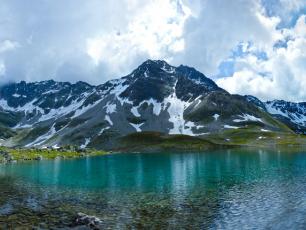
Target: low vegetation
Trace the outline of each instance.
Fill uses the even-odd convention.
[[[166,135],[156,132],[146,132],[130,134],[122,138],[117,151],[130,151],[149,152],[169,150],[174,151],[197,151],[214,149],[219,148],[246,147],[281,148],[283,149],[296,147],[301,148],[306,148],[306,135],[299,135],[289,131],[287,132],[281,132],[265,130],[259,127],[249,125],[245,128],[233,129],[225,129],[218,132],[205,135],[198,137],[194,137],[183,135]]]
[[[147,132],[135,133],[122,137],[117,137],[113,145],[107,149],[118,152],[154,152],[171,151],[182,152],[205,151],[220,148],[245,147],[278,148],[284,149],[301,148],[306,148],[306,136],[296,134],[290,131],[286,132],[282,132],[267,130],[255,125],[248,125],[243,128],[231,129],[223,129],[218,132],[204,135],[198,137],[183,135],[169,135],[157,132]],[[71,146],[62,147],[58,149],[50,148],[43,149],[31,148],[14,148],[0,147],[0,163],[47,159],[64,158],[73,158],[89,156],[95,156],[107,154],[107,152],[100,150],[95,150],[96,144],[101,141],[100,139],[97,143],[93,142],[91,148],[81,149],[77,147]]]
[[[62,158],[66,159],[82,157],[104,155],[108,153],[106,152],[101,150],[81,149],[76,149],[72,147],[67,148],[51,149],[33,149],[11,148],[1,147],[0,150],[0,161],[1,163],[5,163],[25,161],[34,160],[51,159]]]
[[[150,152],[170,150],[173,151],[202,151],[206,150],[221,147],[225,147],[222,145],[216,144],[208,140],[201,138],[184,135],[168,135],[157,132],[143,132],[141,133],[134,133],[126,136],[122,138],[118,146],[117,151],[133,151]]]
[[[295,146],[302,147],[306,147],[306,135],[299,135],[292,132],[284,132],[270,131],[262,129],[249,127],[250,128],[245,128],[224,130],[223,132],[208,135],[204,138],[216,144],[219,144],[233,146],[239,146],[260,147],[291,147]]]

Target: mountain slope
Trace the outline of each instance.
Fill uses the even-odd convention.
[[[229,130],[254,130],[258,132],[291,132],[289,128],[269,115],[265,110],[260,108],[245,97],[237,95],[232,95],[220,88],[210,79],[193,68],[185,66],[173,67],[163,61],[157,61],[147,60],[130,74],[119,79],[112,80],[98,86],[92,86],[83,82],[78,82],[74,84],[63,82],[48,81],[32,83],[23,82],[5,85],[0,90],[0,124],[13,132],[5,138],[9,138],[5,143],[12,146],[40,147],[47,146],[77,145],[83,147],[89,147],[113,149],[119,146],[126,136],[139,132],[154,132],[162,135],[183,135],[196,136],[203,138],[216,133],[225,132]],[[10,114],[10,116],[1,116],[1,114]]]
[[[306,134],[306,103],[304,102],[298,103],[288,102],[281,100],[275,100],[273,101],[269,101],[265,103],[266,108],[267,112],[271,114],[277,119],[281,121],[287,125],[296,132],[302,134]]]
[[[247,95],[246,98],[250,103],[252,103],[262,110],[265,111],[270,114],[276,119],[285,124],[291,129],[298,134],[306,134],[306,102],[295,103],[293,102],[289,102],[282,100],[276,100],[264,102],[261,101],[257,98],[253,96]]]

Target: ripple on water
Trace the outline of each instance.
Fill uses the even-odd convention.
[[[17,226],[36,226],[44,228],[69,226],[73,223],[76,213],[80,212],[99,217],[103,222],[103,228],[154,228],[159,229],[168,228],[221,229],[255,229],[292,229],[305,228],[306,200],[306,154],[286,154],[282,155],[270,153],[228,152],[224,153],[190,154],[128,155],[118,155],[92,159],[59,162],[54,166],[52,162],[21,166],[16,165],[7,169],[7,173],[0,177],[0,194],[4,194],[0,199],[0,228],[13,228]],[[54,169],[57,174],[48,175]],[[73,175],[79,176],[76,180]]]

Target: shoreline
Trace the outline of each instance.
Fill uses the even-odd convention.
[[[101,156],[110,154],[110,152],[99,150],[85,150],[79,151],[64,149],[57,150],[53,149],[22,149],[24,148],[17,149],[13,149],[5,147],[0,147],[0,164],[5,164],[18,163],[34,161],[48,160],[65,159],[75,159],[79,158],[88,157]]]
[[[226,151],[231,150],[253,150],[272,151],[289,152],[293,153],[306,150],[306,145],[290,145],[292,146],[284,145],[257,146],[253,145],[228,145],[217,145],[213,148],[195,149],[197,148],[183,149],[179,148],[173,149],[161,149],[157,148],[137,149],[124,149],[116,151],[109,151],[89,149],[85,149],[82,151],[60,150],[50,149],[12,149],[4,147],[0,147],[0,165],[7,164],[18,163],[22,163],[35,161],[48,160],[53,160],[53,161],[57,159],[70,160],[89,157],[93,157],[120,154],[149,154],[172,153],[202,153],[218,151],[222,150]]]

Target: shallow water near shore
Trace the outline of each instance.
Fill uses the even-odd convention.
[[[56,228],[73,226],[75,215],[80,212],[99,217],[103,222],[103,228],[120,229],[140,229],[144,228],[159,229],[169,228],[218,229],[289,229],[306,229],[306,151],[287,152],[268,150],[232,149],[198,153],[117,154],[70,160],[47,160],[5,165],[0,166],[0,228],[8,228],[34,226],[44,228]]]

